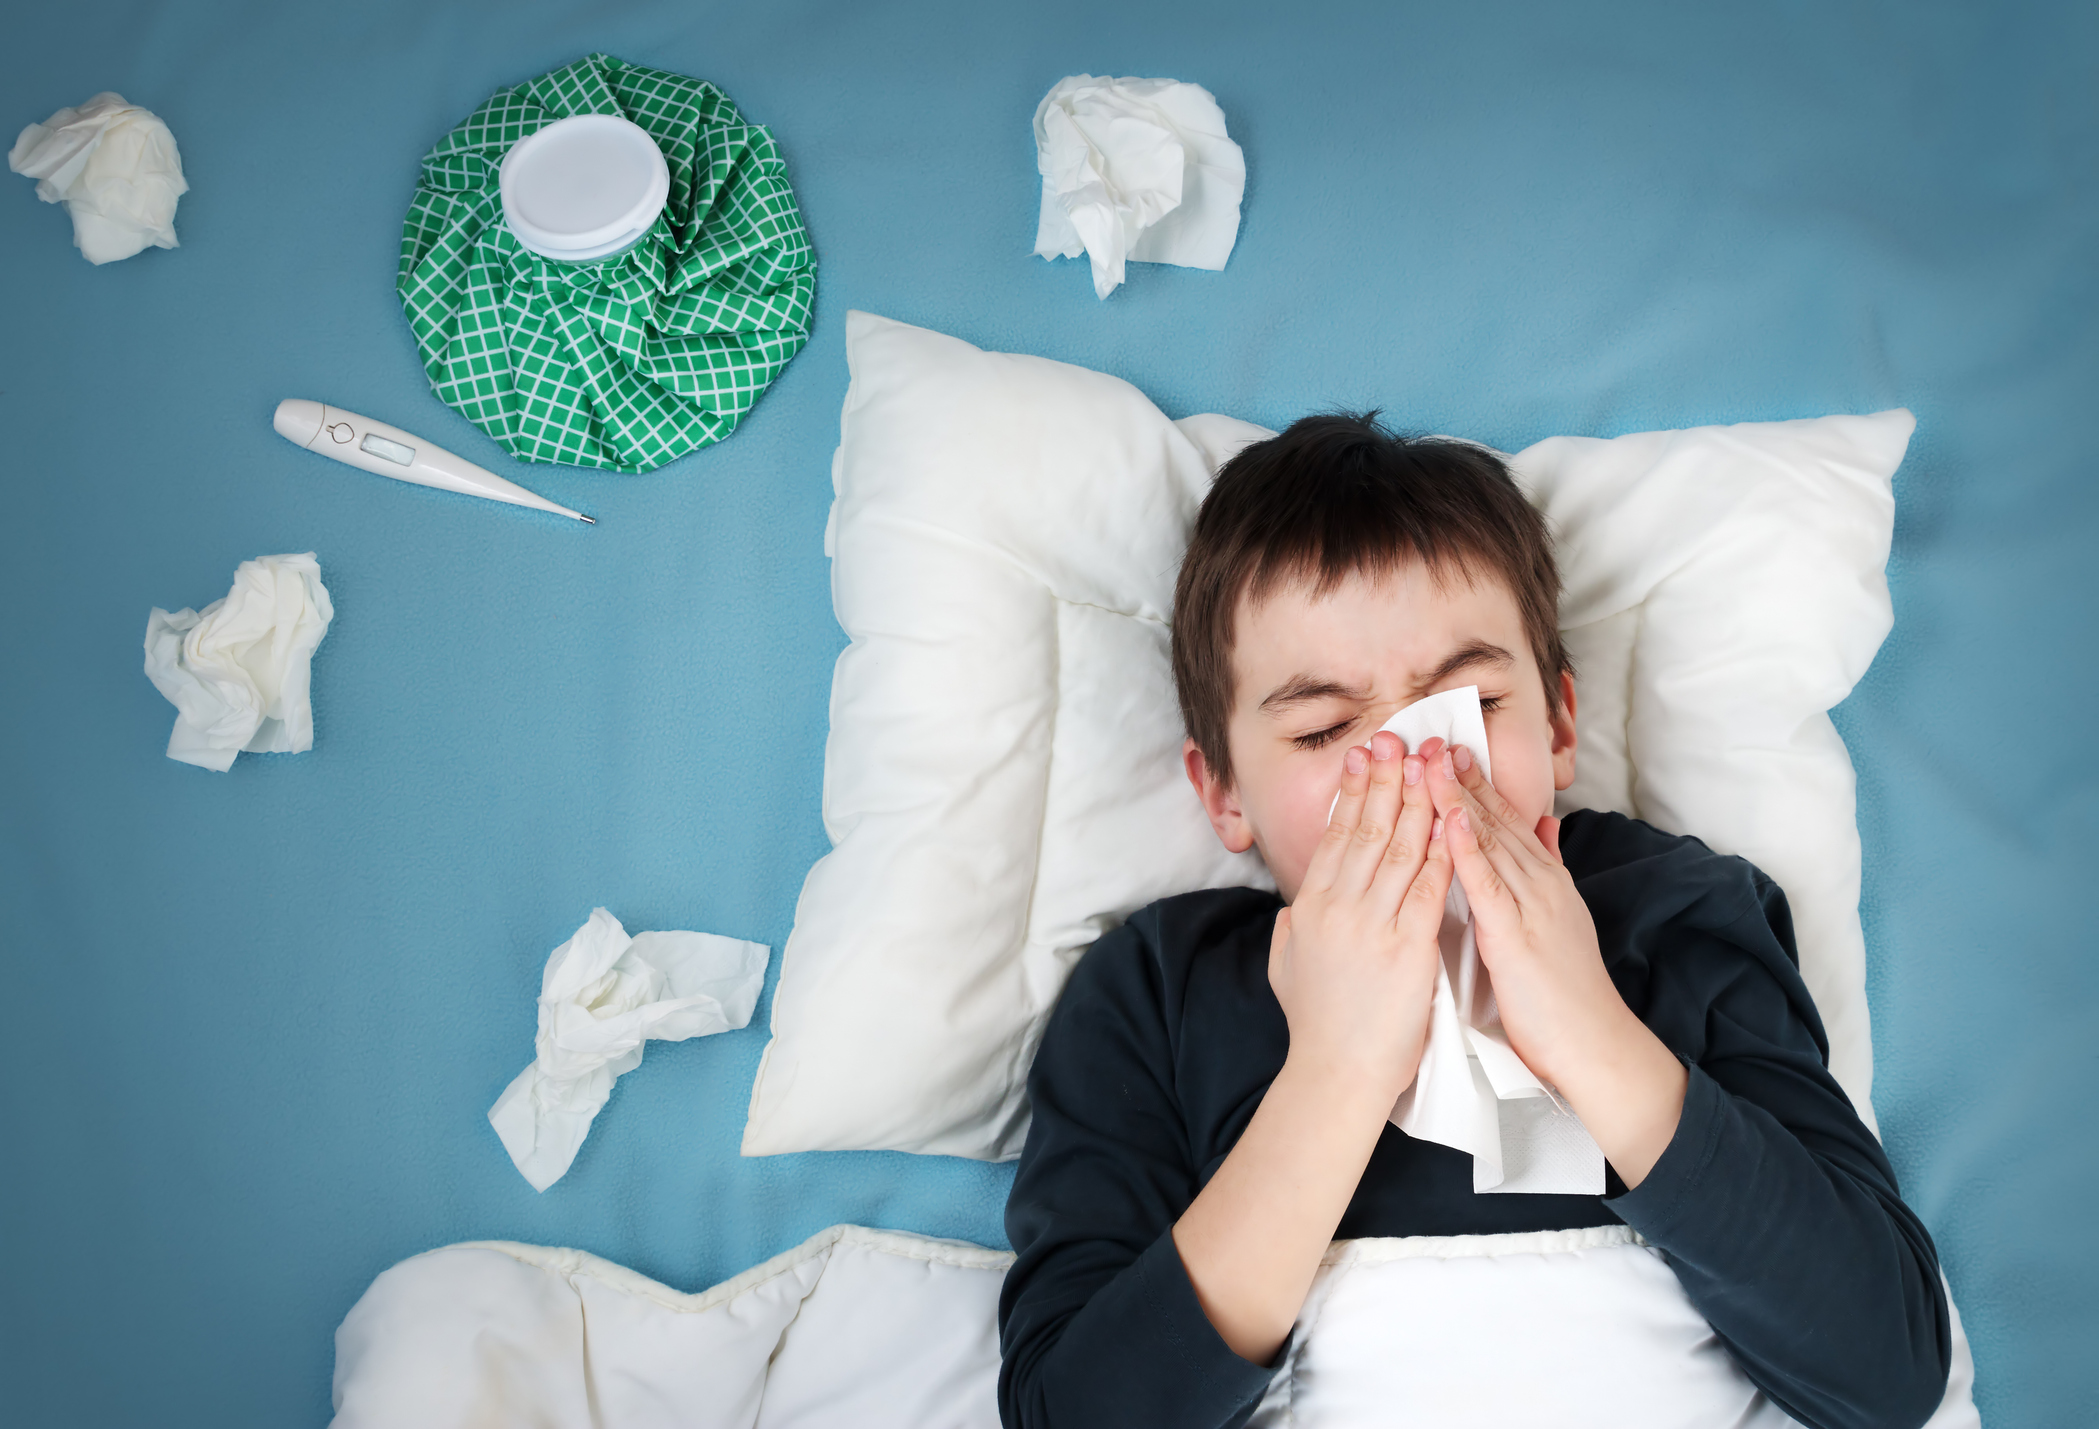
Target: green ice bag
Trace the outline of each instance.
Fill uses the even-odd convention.
[[[815,286],[815,260],[779,153],[768,129],[746,123],[724,93],[707,83],[594,55],[496,94],[429,151],[405,225],[396,285],[434,391],[518,458],[639,473],[726,437],[808,338]],[[500,161],[514,142],[560,119],[584,114],[619,114],[645,130],[669,164],[670,190],[662,214],[637,244],[615,256],[583,264],[548,259],[524,246],[505,224],[498,180]]]

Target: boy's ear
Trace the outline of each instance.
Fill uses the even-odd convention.
[[[1577,737],[1576,722],[1576,695],[1574,678],[1571,672],[1562,671],[1560,675],[1560,707],[1551,717],[1552,742],[1551,747],[1555,790],[1566,790],[1574,780]]]
[[[1241,807],[1235,788],[1218,780],[1200,748],[1190,737],[1184,741],[1184,768],[1219,838],[1229,852],[1242,853],[1254,846],[1254,832]]]

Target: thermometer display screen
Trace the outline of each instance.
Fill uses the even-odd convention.
[[[360,442],[360,449],[367,453],[404,466],[412,465],[415,453],[414,448],[395,442],[372,433],[367,433]]]

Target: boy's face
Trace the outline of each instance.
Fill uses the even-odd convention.
[[[1425,565],[1411,563],[1382,581],[1355,575],[1317,599],[1303,582],[1279,587],[1258,605],[1241,598],[1232,655],[1235,689],[1228,725],[1233,783],[1221,786],[1192,742],[1185,747],[1185,766],[1222,841],[1234,852],[1257,846],[1286,901],[1293,899],[1325,827],[1348,747],[1362,745],[1400,708],[1441,690],[1478,685],[1497,791],[1531,824],[1550,813],[1554,793],[1573,781],[1575,742],[1573,681],[1562,675],[1560,710],[1552,712],[1512,594],[1498,579],[1468,582],[1461,573],[1439,581]]]

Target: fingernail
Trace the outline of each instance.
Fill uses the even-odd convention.
[[[1455,772],[1452,753],[1446,748],[1442,757],[1443,773],[1446,778],[1455,778]]]
[[[1403,762],[1403,774],[1404,782],[1410,786],[1417,784],[1421,779],[1423,771],[1423,761],[1417,758],[1409,757]]]
[[[1359,774],[1367,767],[1368,753],[1361,747],[1351,747],[1346,753],[1344,761],[1346,772],[1350,774]]]
[[[1374,740],[1371,745],[1372,757],[1382,762],[1390,759],[1393,755],[1388,751],[1391,747]]]
[[[1444,822],[1443,817],[1437,816],[1432,825],[1431,841],[1442,838]]]
[[[1453,811],[1451,817],[1455,822],[1456,826],[1462,831],[1469,831],[1470,827],[1469,814],[1465,808],[1461,807]]]
[[[1463,746],[1457,746],[1453,757],[1456,769],[1461,772],[1471,769],[1472,758],[1467,748]]]

